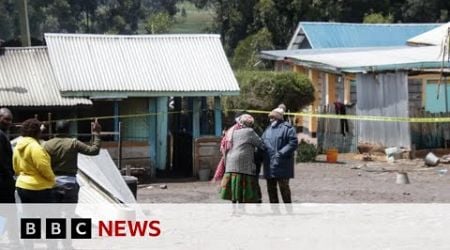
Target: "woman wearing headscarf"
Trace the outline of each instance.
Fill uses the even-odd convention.
[[[295,130],[289,122],[284,121],[284,114],[285,110],[280,106],[269,113],[270,124],[266,129],[262,136],[266,149],[266,154],[264,158],[264,175],[267,180],[267,189],[270,203],[279,203],[277,185],[279,186],[280,192],[284,203],[292,203],[289,183],[289,179],[294,178],[294,153],[298,146],[298,140]]]
[[[234,131],[239,129],[243,127],[240,123],[239,119],[241,114],[235,117],[235,124],[225,131],[222,139],[220,145],[220,151],[222,155],[222,156],[216,168],[216,169],[212,182],[219,181],[221,181],[224,175],[225,171],[225,156],[227,152],[228,152],[232,145],[231,140],[232,142],[232,135]]]
[[[226,152],[224,157],[225,165],[225,176],[222,178],[220,195],[222,199],[230,200],[234,203],[242,203],[257,202],[260,200],[260,196],[258,192],[258,181],[256,173],[256,166],[254,160],[254,156],[256,147],[264,150],[264,145],[260,137],[255,132],[252,127],[254,123],[254,118],[248,114],[243,114],[238,119],[238,129],[234,128],[232,131],[228,131],[226,136],[230,136],[226,146],[229,148]]]
[[[41,122],[36,119],[29,119],[24,121],[21,128],[21,134],[22,138],[18,141],[13,153],[13,166],[15,173],[18,177],[16,183],[17,190],[22,203],[49,203],[53,202],[52,188],[55,186],[55,176],[52,170],[49,155],[39,143],[39,138],[41,134]]]

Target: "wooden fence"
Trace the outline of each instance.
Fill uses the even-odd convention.
[[[357,125],[356,127],[357,121],[351,120],[332,119],[326,118],[320,118],[318,122],[318,128],[317,132],[318,144],[319,149],[324,152],[328,149],[335,148],[341,153],[352,152],[356,152],[357,148]],[[336,114],[334,105],[321,106],[320,113],[325,114]],[[355,106],[346,109],[347,115],[353,115],[357,112]],[[348,131],[342,129],[342,125],[345,121],[348,125]]]
[[[450,144],[450,123],[411,123],[410,125],[412,144],[414,144],[417,149],[440,148],[447,148]],[[410,112],[410,117],[424,117],[428,118],[449,117],[450,113],[431,113],[420,110]]]

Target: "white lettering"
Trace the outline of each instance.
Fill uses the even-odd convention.
[[[87,226],[87,224],[85,223],[79,223],[76,227],[76,232],[80,235],[86,235],[87,233],[86,231],[82,231],[80,230],[80,226]]]
[[[51,231],[53,235],[57,235],[61,234],[61,225],[57,223],[52,223],[51,226]]]
[[[31,223],[26,223],[26,231],[27,235],[32,235],[36,233],[36,231],[35,224]]]

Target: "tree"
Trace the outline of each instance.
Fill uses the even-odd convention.
[[[171,16],[166,12],[160,12],[153,15],[149,18],[148,19],[145,25],[145,27],[146,31],[150,34],[156,34],[167,33],[174,22]]]
[[[34,0],[28,2],[28,11],[31,37],[42,39],[45,32],[92,33],[133,34],[138,33],[140,25],[147,20],[149,16],[162,11],[168,13],[171,17],[177,13],[176,3],[181,0]],[[4,40],[16,39],[19,35],[18,15],[14,0],[0,0],[0,38]]]
[[[239,96],[225,97],[223,103],[225,110],[235,109],[254,110],[271,110],[276,107],[283,102],[291,112],[295,112],[310,104],[314,101],[314,89],[310,80],[305,75],[292,72],[249,71],[237,71],[236,76],[241,90]],[[263,127],[267,121],[267,114],[254,115],[257,122],[256,126]],[[232,114],[226,117],[234,117]]]
[[[132,34],[136,32],[143,13],[141,11],[141,0],[128,0],[116,1],[110,0],[99,6],[95,14],[96,15],[95,19],[94,30],[97,33],[129,34]]]
[[[272,36],[267,28],[263,28],[258,33],[249,36],[240,42],[239,43],[235,51],[232,61],[232,66],[236,69],[249,69],[254,68],[257,63],[260,62],[259,53],[262,50],[269,50],[274,48],[272,41]]]
[[[402,10],[403,14],[402,19],[406,22],[432,22],[443,21],[445,20],[440,20],[441,16],[441,7],[444,7],[445,5],[439,3],[442,1],[433,0],[424,1],[418,0],[406,0],[405,4],[402,6]],[[448,5],[447,10],[448,12]]]
[[[370,14],[365,14],[363,22],[366,23],[392,23],[393,21],[393,17],[392,15],[384,16],[380,13],[374,13]]]
[[[6,41],[18,36],[20,32],[19,31],[18,20],[16,19],[17,15],[17,12],[13,3],[9,1],[1,0],[0,3],[0,39]]]
[[[449,20],[450,1],[433,0],[426,1],[418,0],[364,0],[250,0],[246,1],[228,0],[189,0],[199,7],[213,6],[216,11],[215,23],[213,30],[221,34],[225,49],[228,55],[232,56],[240,41],[264,28],[272,34],[272,43],[276,49],[285,49],[299,21],[325,21],[348,22],[362,22],[365,17],[367,22],[432,22],[439,21],[444,22]]]

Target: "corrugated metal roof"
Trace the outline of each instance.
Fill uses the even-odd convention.
[[[442,24],[430,23],[423,23],[419,24],[415,23],[407,24],[372,24],[350,23],[316,22],[300,22],[295,33],[287,49],[296,49],[296,43],[304,37],[308,40],[303,42],[309,43],[310,48],[335,48],[358,47],[392,46],[405,45],[408,39],[437,27]]]
[[[62,97],[59,91],[57,82],[51,67],[46,47],[29,47],[25,48],[5,48],[5,54],[0,56],[0,106],[74,106],[79,104],[92,105],[90,100],[82,98],[68,98]]]
[[[442,44],[445,40],[445,38],[449,35],[450,23],[450,22],[449,22],[429,31],[414,37],[408,40],[409,45],[410,44],[423,45],[442,45]]]
[[[186,95],[197,92],[225,95],[238,94],[239,86],[225,54],[218,35],[135,35],[131,36],[119,35],[56,34],[45,34],[47,44],[52,65],[54,69],[62,91],[67,91],[69,96],[82,93],[89,94],[96,92],[133,92],[143,96],[168,93]]]
[[[415,70],[435,68],[440,68],[442,61],[442,55],[440,46],[426,46],[422,47],[406,46],[401,47],[392,47],[370,48],[358,50],[350,49],[342,49],[329,52],[322,50],[305,50],[306,53],[300,55],[297,54],[290,56],[285,57],[296,62],[310,67],[336,71],[351,72],[366,72],[392,70]],[[444,66],[449,67],[448,62]]]
[[[389,49],[398,48],[402,48],[406,46],[392,46],[390,47],[366,47],[344,48],[336,48],[314,49],[306,49],[284,50],[269,50],[260,52],[260,57],[264,59],[273,60],[283,60],[289,58],[287,57],[292,57],[306,55],[312,55],[332,53],[341,52],[345,51],[346,52],[356,52],[360,51],[379,50],[385,48]]]

